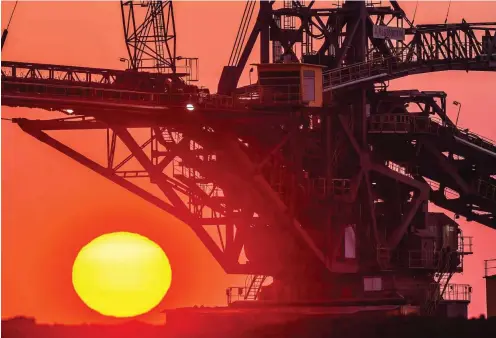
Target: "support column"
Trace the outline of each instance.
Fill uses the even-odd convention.
[[[260,32],[260,63],[269,63],[270,61],[269,55],[270,45],[270,27],[268,21],[262,28]],[[261,0],[260,3],[260,8],[261,14],[265,20],[269,20],[271,17],[272,8],[271,4],[267,1]]]

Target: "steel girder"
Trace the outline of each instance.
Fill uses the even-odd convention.
[[[327,134],[319,127],[323,122],[312,126],[308,123],[317,116],[297,114],[287,119],[278,119],[259,128],[256,117],[242,124],[209,117],[198,112],[194,117],[178,118],[178,111],[173,120],[165,116],[152,118],[134,116],[128,123],[114,115],[88,112],[84,115],[95,115],[97,119],[78,117],[45,121],[16,120],[23,130],[95,171],[168,212],[190,225],[227,272],[275,275],[297,271],[297,261],[302,269],[328,270],[334,272],[357,271],[359,265],[357,261],[347,264],[339,262],[344,228],[352,223],[356,227],[357,241],[367,242],[359,258],[374,257],[377,247],[395,249],[413,216],[421,211],[421,205],[427,201],[427,186],[373,161],[363,152],[351,129],[349,117],[341,116],[336,119],[322,113],[319,118],[333,125],[330,143],[336,143],[333,154],[328,155],[319,140]],[[47,134],[50,130],[72,130],[77,129],[108,129],[107,165],[101,165],[59,142]],[[397,190],[415,197],[399,203],[410,211],[403,217],[397,212],[399,228],[386,228],[376,220],[376,200],[391,200],[375,184],[381,180],[381,184],[396,182]],[[246,249],[254,264],[243,266],[238,263],[240,250],[250,241],[261,248],[265,245],[258,242],[265,237],[268,241],[264,247],[273,249],[278,246],[284,259],[269,249],[258,249],[263,253],[254,252],[253,245]],[[128,181],[146,177],[163,191],[165,199],[160,199]],[[151,138],[140,146],[129,131],[136,127],[150,129]],[[129,155],[117,164],[115,153],[117,138],[129,149]],[[216,224],[222,237],[213,242],[202,226]],[[355,152],[355,169],[345,168],[350,162],[343,161],[346,148]],[[125,170],[125,164],[135,157],[141,165],[140,169]],[[335,179],[320,179],[326,175],[321,172],[327,161]],[[245,229],[252,234],[250,238],[243,238]],[[282,262],[289,257],[293,260],[291,264]],[[266,228],[271,230],[267,233],[256,234]],[[388,238],[382,237],[387,229]]]
[[[194,231],[225,270],[230,273],[242,273],[277,274],[273,267],[257,265],[240,265],[238,259],[246,240],[245,232],[250,228],[284,227],[285,231],[278,230],[278,236],[270,236],[270,247],[278,247],[287,255],[285,259],[291,259],[294,270],[300,260],[300,268],[305,268],[314,255],[318,251],[292,218],[285,214],[285,208],[258,176],[257,172],[264,169],[270,162],[264,158],[258,165],[252,164],[239,149],[239,143],[235,137],[230,141],[216,133],[214,137],[212,128],[199,125],[186,127],[180,124],[170,130],[159,126],[149,127],[151,138],[140,146],[127,127],[115,123],[77,117],[73,118],[44,121],[15,120],[24,131],[114,182],[161,208],[191,226]],[[46,133],[51,130],[80,130],[85,128],[92,129],[107,129],[107,161],[105,165],[99,164],[58,141]],[[166,198],[159,198],[128,180],[148,178],[152,184],[160,188]],[[131,154],[118,162],[116,161],[115,152],[117,138],[126,146]],[[215,242],[210,236],[203,226],[213,226],[217,227],[219,237]],[[125,165],[134,157],[141,165],[140,169],[126,170]],[[203,146],[186,137],[185,134],[192,134],[202,141]],[[292,253],[287,247],[301,247]],[[177,131],[186,128],[188,133]],[[222,158],[222,166],[216,163]],[[290,264],[280,264],[281,268]],[[264,249],[269,250],[267,242]],[[312,251],[311,255],[304,252]],[[240,190],[246,193],[240,194]]]
[[[333,122],[332,119],[325,114],[321,115],[321,120],[325,121],[327,130],[323,134],[328,143],[326,146],[320,148],[316,147],[321,154],[325,154],[325,176],[340,179],[348,179],[355,184],[360,185],[356,182],[365,182],[364,190],[367,195],[362,201],[369,201],[363,205],[364,210],[368,208],[369,212],[369,220],[364,222],[370,224],[374,233],[378,234],[377,226],[374,213],[371,210],[375,209],[372,183],[369,176],[365,175],[359,169],[354,169],[353,175],[346,177],[342,175],[350,172],[349,168],[358,168],[363,157],[361,153],[366,141],[366,137],[362,133],[367,129],[363,125],[363,109],[364,105],[349,105],[358,115],[350,117],[342,116]],[[7,64],[6,67],[11,70],[3,72],[3,76],[6,81],[2,81],[3,91],[3,104],[14,106],[18,105],[25,106],[46,108],[65,109],[75,107],[76,102],[73,95],[67,91],[72,90],[74,84],[81,82],[82,76],[66,76],[64,80],[66,86],[62,85],[64,92],[61,96],[55,97],[44,90],[40,91],[30,82],[33,77],[36,81],[34,84],[44,86],[47,82],[51,84],[56,81],[53,75],[55,71],[60,71],[66,74],[74,74],[74,69],[55,66]],[[135,113],[143,110],[144,106],[132,108],[131,104],[123,102],[120,107],[112,107],[112,111],[107,107],[99,113],[103,115],[109,117],[120,109],[124,109],[119,116],[119,122],[120,126],[134,127],[141,124],[137,120],[135,115],[127,113]],[[258,116],[253,112],[242,115],[229,113],[223,114],[217,112],[211,117],[226,121],[224,122],[230,127],[229,121],[244,121],[248,123],[255,121]],[[160,105],[157,107],[169,113],[161,117],[162,123],[181,123],[187,126],[191,120],[181,118],[182,115],[175,115],[169,102],[169,107]],[[77,107],[77,112],[85,114],[84,110],[90,109],[95,100],[94,98],[80,103]],[[274,123],[288,123],[287,116],[275,114],[271,117]],[[355,158],[346,160],[341,154],[346,153],[346,149],[354,149],[356,153]],[[386,241],[381,239],[376,236],[374,240],[374,246],[384,246]],[[27,69],[27,73],[22,76],[18,76],[16,69],[22,66]],[[250,134],[249,128],[246,132],[246,137],[250,137],[250,142],[256,142],[257,138]],[[336,111],[342,110],[345,114],[347,109],[341,109],[344,107],[339,103],[335,103]],[[268,115],[258,115],[260,121],[269,122]],[[343,148],[343,135],[346,135],[349,144]],[[85,74],[89,71],[99,74],[100,70],[96,71],[90,70],[84,70],[77,69]],[[59,129],[65,128],[62,123],[67,124],[68,121],[57,123]],[[86,76],[83,81],[86,84],[94,82]],[[432,109],[436,110],[437,112],[442,111],[442,108],[431,105]],[[339,168],[335,166],[338,158],[342,160]],[[43,71],[48,69],[48,77],[43,76]],[[342,128],[341,132],[335,128],[341,124]],[[351,101],[355,100],[356,96],[349,96]],[[14,86],[12,88],[7,86],[11,81]],[[107,79],[105,84],[112,84]],[[397,239],[390,242],[397,244]],[[184,113],[184,107],[181,108],[181,113]],[[134,174],[128,174],[139,176],[139,172]],[[148,122],[141,125],[148,126]],[[154,95],[149,93],[144,93],[147,95]],[[400,238],[396,234],[394,238]],[[47,122],[46,123],[51,124],[54,122]],[[79,124],[79,128],[84,128]],[[325,262],[325,258],[320,260]],[[334,245],[335,248],[340,245]],[[30,78],[29,82],[25,81]],[[98,109],[102,107],[94,107]],[[94,128],[94,124],[90,127]],[[315,164],[320,163],[314,161]],[[358,191],[357,187],[354,191]],[[475,216],[479,218],[482,216]],[[389,245],[393,247],[396,245]]]
[[[224,69],[219,82],[218,92],[223,94],[230,93],[235,89],[259,34],[263,34],[260,43],[261,54],[260,63],[269,62],[270,42],[282,47],[285,53],[292,55],[293,59],[325,66],[332,70],[361,61],[369,61],[376,64],[386,58],[393,71],[380,81],[426,72],[450,70],[496,70],[496,23],[468,23],[436,25],[421,25],[415,26],[408,20],[396,1],[391,1],[392,7],[365,7],[366,17],[358,20],[357,4],[346,2],[341,8],[325,9],[314,8],[314,0],[305,5],[296,0],[290,7],[276,9],[273,1],[260,1],[259,11],[255,25],[245,45],[246,23],[252,16],[244,15],[238,35],[244,38],[237,38],[233,50],[238,57],[231,57],[229,64]],[[400,41],[374,38],[372,25],[377,25],[404,28],[404,20],[408,25],[405,29],[405,41]],[[361,20],[365,20],[367,39],[358,44],[353,41]],[[321,43],[317,51],[303,52],[298,56],[296,45],[317,45],[314,41]],[[367,49],[366,60],[356,60],[356,48],[361,48],[362,43]],[[286,27],[280,23],[286,19],[294,21],[294,26]]]
[[[403,173],[430,184],[430,201],[455,213],[496,229],[496,143],[471,132],[456,127],[446,114],[445,94],[441,92],[415,92],[384,93],[376,106],[386,108],[381,115],[378,110],[369,120],[369,136],[371,144],[377,149],[376,156],[384,161],[391,161],[403,169]],[[404,108],[408,103],[409,109]]]

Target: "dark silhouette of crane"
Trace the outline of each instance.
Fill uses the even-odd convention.
[[[452,275],[463,270],[463,256],[471,253],[471,239],[463,236],[456,222],[443,213],[428,212],[428,201],[477,222],[496,229],[496,143],[453,124],[446,113],[446,94],[441,91],[388,91],[388,81],[408,75],[449,70],[496,71],[496,23],[472,23],[413,25],[395,0],[386,5],[377,2],[347,1],[331,8],[317,8],[314,2],[286,1],[278,8],[273,1],[260,1],[253,29],[249,29],[257,3],[248,0],[228,65],[223,70],[216,95],[178,81],[171,1],[162,3],[150,2],[143,24],[135,28],[132,18],[134,7],[130,2],[122,2],[123,22],[132,71],[125,71],[2,61],[2,105],[58,110],[70,116],[47,120],[14,119],[23,131],[188,224],[227,273],[251,275],[245,288],[228,289],[228,298],[280,306],[302,304],[365,308],[390,306],[409,307],[427,314],[454,312],[465,314],[471,291],[470,286],[449,284]],[[96,162],[50,135],[53,130],[100,130],[107,133],[105,164]],[[238,82],[257,40],[261,43],[257,83],[238,88]],[[158,197],[132,180],[144,180],[164,193]],[[136,129],[146,129],[151,137],[141,144],[133,134]],[[127,148],[130,156],[117,159],[115,151],[118,142]],[[148,41],[144,29],[153,30],[153,39]],[[162,13],[168,13],[173,26],[167,25]],[[240,262],[242,250],[248,262]]]

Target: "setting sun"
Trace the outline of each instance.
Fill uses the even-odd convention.
[[[125,232],[117,232],[103,235],[93,240],[81,249],[73,264],[72,278],[74,289],[85,304],[92,309],[106,316],[123,317],[133,317],[147,312],[159,304],[170,287],[171,281],[171,269],[168,258],[160,247],[155,243],[147,238],[137,234]]]

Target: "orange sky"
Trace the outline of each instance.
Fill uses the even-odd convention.
[[[172,287],[157,310],[197,304],[225,305],[225,287],[239,282],[239,277],[227,276],[188,227],[160,210],[25,134],[14,125],[2,121],[2,318],[19,315],[35,316],[41,322],[75,323],[94,321],[110,321],[91,311],[78,298],[71,285],[71,266],[79,248],[100,234],[115,231],[139,232],[157,242],[169,256],[173,271]],[[1,60],[10,60],[122,69],[125,65],[118,60],[126,55],[118,2],[22,2],[18,6]],[[200,82],[214,91],[223,66],[228,60],[244,5],[240,2],[224,3],[175,2],[179,55],[200,57]],[[421,75],[396,81],[391,89],[445,90],[449,101],[457,100],[463,103],[460,125],[496,140],[496,116],[493,105],[496,74],[452,72]],[[474,297],[470,310],[471,315],[485,314],[483,260],[496,257],[496,232],[475,223],[462,223],[465,235],[474,236],[475,254],[466,260],[465,273],[455,281],[474,285]],[[449,21],[496,21],[496,2],[452,2]],[[448,3],[420,3],[415,23],[444,22]],[[84,144],[84,152],[95,155],[104,141],[74,133],[63,139],[73,144]],[[2,117],[22,116],[39,117],[46,113],[35,110],[2,107]],[[14,3],[2,1],[2,30],[6,24]],[[407,13],[412,13],[415,2],[403,4]],[[449,106],[451,117],[456,113],[456,107]]]

